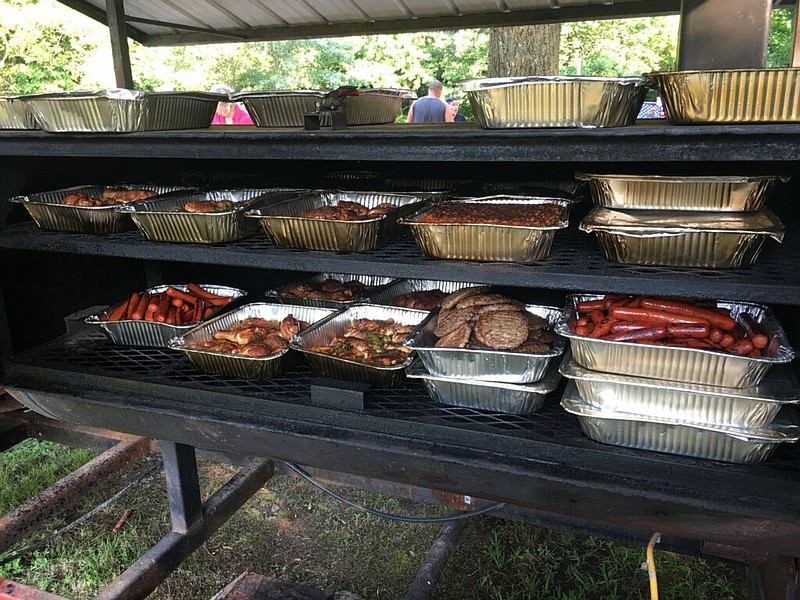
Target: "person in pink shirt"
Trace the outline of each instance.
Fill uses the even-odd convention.
[[[219,102],[211,124],[216,125],[234,124],[235,125],[252,125],[253,122],[248,112],[243,108],[234,102]],[[229,87],[222,84],[213,86],[210,90],[212,93],[231,94],[233,90]]]

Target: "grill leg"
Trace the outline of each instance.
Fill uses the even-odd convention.
[[[747,581],[748,593],[750,600],[800,600],[800,559],[791,557],[771,555],[767,555],[764,561],[752,562],[747,565]]]
[[[202,519],[202,505],[199,486],[199,480],[194,447],[188,445],[171,442],[160,441],[159,444],[163,458],[168,499],[171,516],[172,530],[179,533],[185,533],[196,523]]]
[[[405,596],[405,600],[428,600],[434,592],[448,560],[460,537],[465,527],[465,518],[461,520],[446,522],[435,539],[415,579],[409,587]]]

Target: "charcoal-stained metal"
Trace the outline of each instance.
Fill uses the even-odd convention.
[[[6,579],[0,578],[0,600],[67,600],[61,596],[53,594]]]

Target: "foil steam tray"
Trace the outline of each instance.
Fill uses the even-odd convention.
[[[780,178],[773,176],[678,176],[593,174],[577,173],[576,178],[588,181],[594,202],[599,206],[614,209],[746,212],[759,210],[763,205],[768,192]]]
[[[457,199],[460,203],[504,204],[559,204],[562,208],[562,216],[558,223],[549,227],[518,226],[490,224],[430,223],[419,221],[432,209],[426,208],[407,218],[401,219],[401,223],[410,227],[420,250],[428,257],[461,260],[516,262],[527,264],[546,259],[550,252],[556,231],[567,227],[570,202],[561,198],[541,198],[498,195],[481,198]]]
[[[800,122],[800,68],[780,68],[776,69],[739,69],[686,71],[654,73],[648,75],[658,87],[664,106],[667,118],[674,123],[731,123]]]
[[[571,352],[567,351],[560,367],[560,373],[565,377],[574,381],[582,398],[587,405],[597,410],[639,414],[645,416],[727,427],[750,428],[765,427],[771,423],[783,405],[800,403],[800,388],[791,368],[780,366],[773,368],[759,385],[746,388],[736,388],[684,383],[604,373],[583,368],[572,360]]]
[[[319,374],[340,379],[368,383],[376,388],[397,386],[404,380],[406,367],[412,362],[413,356],[409,355],[407,359],[393,366],[376,366],[332,356],[328,354],[310,350],[311,346],[324,345],[337,336],[343,334],[350,326],[353,321],[359,319],[385,320],[390,318],[403,325],[417,325],[429,313],[425,311],[368,304],[357,304],[340,311],[318,322],[294,337],[289,345],[304,354],[312,369]]]
[[[375,89],[359,89],[359,95],[347,97],[344,103],[344,110],[348,125],[369,125],[394,123],[402,110],[402,102],[407,99],[413,99],[417,97],[415,93],[408,90],[373,88]],[[323,112],[322,124],[327,124],[326,120]]]
[[[473,182],[465,183],[454,190],[454,195],[461,197],[478,197],[494,195],[529,196],[551,196],[554,191],[563,193],[565,198],[572,200],[579,200],[582,191],[586,185],[585,181],[577,180],[530,180],[528,181],[506,181],[484,182]]]
[[[428,373],[422,363],[417,359],[406,371],[406,376],[412,379],[422,379],[430,396],[437,402],[448,405],[509,414],[529,414],[539,410],[548,394],[555,390],[560,380],[557,363],[552,362],[542,379],[536,383],[524,385],[519,384],[485,381],[471,381],[463,379],[443,377]]]
[[[378,293],[399,280],[390,277],[336,273],[319,273],[308,278],[267,291],[266,295],[271,301],[286,304],[310,306],[324,308],[333,308],[338,309],[345,308],[359,302],[372,302],[373,295]],[[303,298],[286,294],[299,283],[305,283],[316,284],[324,281],[331,279],[344,283],[351,281],[359,281],[369,288],[362,297],[347,301],[343,301],[309,298]]]
[[[228,100],[228,95],[199,92],[143,92],[125,89],[108,89],[95,92],[68,92],[25,96],[24,101],[40,128],[49,132],[124,132],[203,128],[209,127],[219,102]]]
[[[448,294],[467,287],[477,287],[479,284],[461,282],[415,279],[401,279],[384,288],[370,295],[369,299],[370,303],[377,304],[391,305],[392,300],[403,294],[407,294],[413,292],[435,290],[437,289]]]
[[[633,124],[643,103],[650,81],[643,77],[529,76],[466,80],[458,83],[466,92],[477,122],[483,127],[491,129],[545,127],[613,127]]]
[[[10,202],[22,204],[39,227],[45,229],[69,232],[93,234],[106,234],[122,232],[134,228],[133,223],[129,216],[116,211],[120,205],[89,207],[71,206],[64,203],[64,198],[69,194],[84,193],[92,197],[99,197],[106,188],[135,190],[148,190],[160,195],[189,190],[194,188],[170,186],[121,184],[111,186],[85,185],[14,197],[9,199]],[[140,200],[128,204],[132,206],[144,201]]]
[[[280,376],[292,365],[292,354],[288,348],[269,356],[244,356],[187,347],[193,343],[199,343],[214,340],[214,332],[229,328],[237,322],[249,318],[262,318],[272,320],[281,320],[290,315],[296,319],[311,324],[324,318],[336,311],[331,309],[264,303],[254,303],[244,305],[235,310],[213,318],[169,341],[168,346],[172,349],[183,351],[198,371],[235,378],[263,380]]]
[[[742,356],[711,350],[637,344],[632,342],[612,341],[589,338],[575,334],[573,328],[576,318],[576,306],[581,301],[602,299],[602,295],[571,295],[567,297],[564,314],[554,328],[556,333],[569,339],[574,360],[582,367],[596,371],[656,379],[734,388],[748,388],[759,385],[769,369],[775,364],[788,363],[794,358],[794,353],[782,328],[768,308],[757,304],[741,302],[717,302],[717,306],[729,309],[734,320],[742,313],[748,312],[771,339],[770,351],[767,356],[757,357]]]
[[[266,207],[249,211],[245,215],[259,220],[263,229],[275,245],[283,247],[342,252],[362,252],[374,249],[402,235],[404,231],[398,223],[398,219],[417,210],[421,203],[434,198],[433,192],[415,195],[384,192],[336,191],[316,191],[290,200],[273,203]],[[325,219],[299,216],[302,212],[325,206],[335,205],[341,201],[356,202],[371,208],[383,203],[389,203],[398,207],[382,215],[355,220],[345,220]]]
[[[767,237],[781,242],[786,229],[777,216],[768,209],[747,213],[735,213],[668,211],[633,211],[623,212],[595,206],[580,223],[579,230],[595,233],[606,258],[615,262],[653,266],[671,266],[713,268],[738,268],[750,266],[755,262]]]
[[[783,443],[796,442],[800,436],[796,426],[773,426],[758,428],[738,428],[683,422],[670,419],[649,417],[636,414],[597,409],[590,406],[580,396],[574,382],[569,382],[560,403],[566,411],[577,416],[582,430],[592,440],[606,444],[735,463],[752,464],[764,461]]]
[[[168,347],[170,339],[189,331],[200,323],[212,318],[229,310],[232,303],[238,299],[246,296],[246,292],[240,289],[212,284],[197,284],[202,288],[214,294],[225,296],[232,296],[233,300],[228,304],[219,308],[206,318],[194,323],[182,325],[174,325],[152,321],[126,319],[115,321],[103,321],[101,317],[110,314],[125,301],[114,304],[98,314],[87,317],[85,323],[99,326],[116,345]],[[170,285],[162,285],[149,288],[145,291],[151,294],[164,292]],[[187,291],[187,287],[183,285],[171,285],[179,290]]]
[[[233,102],[242,102],[257,127],[304,127],[304,113],[309,112],[315,112],[319,101],[325,96],[325,92],[314,90],[274,90],[268,91],[241,92],[230,96]]]
[[[128,213],[141,232],[148,240],[166,242],[205,243],[210,244],[227,242],[240,239],[258,232],[259,228],[257,223],[245,217],[245,211],[271,201],[299,195],[302,191],[283,189],[238,189],[191,193],[147,200],[117,209],[121,212]],[[184,204],[195,201],[227,201],[232,203],[232,207],[228,210],[210,213],[194,213],[183,210]]]
[[[8,96],[0,98],[0,129],[7,130],[29,130],[38,128],[32,114],[27,108],[21,96]]]
[[[522,384],[536,382],[544,377],[551,361],[556,357],[562,355],[566,347],[566,340],[560,336],[552,343],[550,351],[543,353],[526,353],[497,350],[483,350],[459,348],[435,347],[437,339],[433,331],[438,310],[431,312],[411,334],[406,344],[411,347],[422,361],[428,372],[436,376],[469,380],[490,381]],[[545,319],[553,326],[562,318],[563,310],[554,307],[534,305],[526,305],[526,310]]]

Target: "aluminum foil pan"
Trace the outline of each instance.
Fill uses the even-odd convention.
[[[800,68],[781,68],[777,69],[733,69],[653,73],[648,75],[656,84],[662,98],[667,118],[674,123],[747,123],[770,122],[800,122]]]
[[[566,347],[566,341],[559,336],[553,343],[549,352],[543,353],[524,353],[495,350],[479,350],[460,348],[434,347],[437,338],[433,332],[437,311],[432,311],[411,334],[407,343],[422,361],[428,372],[437,376],[470,380],[489,381],[512,383],[531,383],[541,380],[545,375],[551,361],[556,357],[562,355]],[[526,305],[526,310],[545,319],[553,326],[561,320],[563,311],[554,307],[534,305]]]
[[[439,289],[447,294],[450,294],[458,290],[469,287],[475,287],[479,284],[461,282],[413,279],[400,279],[383,289],[374,293],[369,295],[369,301],[374,304],[391,305],[391,301],[403,294],[407,294],[413,292],[433,290]]]
[[[304,127],[304,113],[309,112],[315,112],[319,101],[325,96],[325,92],[314,90],[275,90],[273,91],[265,91],[243,92],[232,95],[231,99],[235,102],[242,102],[257,127]]]
[[[532,180],[530,181],[507,181],[485,182],[471,182],[463,184],[454,190],[454,195],[461,197],[477,197],[493,195],[530,196],[552,195],[552,191],[564,192],[564,197],[573,200],[579,199],[579,196],[586,185],[585,181],[575,180]]]
[[[22,204],[39,227],[43,229],[90,234],[109,234],[133,229],[134,225],[130,217],[117,211],[118,206],[82,207],[63,204],[64,197],[70,194],[81,192],[98,198],[107,187],[130,189],[138,189],[152,191],[159,195],[193,189],[184,187],[149,185],[131,185],[124,184],[112,186],[85,185],[9,198],[10,202]],[[141,201],[130,202],[130,206],[137,205]]]
[[[296,305],[338,309],[345,308],[359,302],[372,302],[373,294],[377,294],[397,281],[397,279],[389,277],[335,273],[320,273],[300,281],[291,283],[266,292],[266,296],[273,302]],[[339,301],[307,298],[285,295],[289,290],[299,283],[321,283],[329,279],[333,279],[344,283],[350,281],[358,281],[371,288],[365,296],[349,301]]]
[[[331,191],[317,191],[290,200],[273,203],[266,207],[249,211],[245,215],[258,219],[264,230],[276,246],[284,247],[343,252],[364,252],[383,245],[405,232],[398,223],[398,219],[417,210],[423,202],[432,198],[431,193],[414,195],[383,192]],[[340,201],[357,202],[370,208],[382,203],[391,203],[398,207],[383,215],[350,221],[302,217],[298,216],[301,212],[327,205],[335,205]]]
[[[303,193],[299,190],[275,189],[237,189],[190,193],[148,200],[117,208],[121,212],[128,213],[144,236],[151,241],[170,242],[205,243],[211,244],[233,241],[257,233],[259,228],[257,223],[245,217],[245,211],[275,200],[296,196]],[[192,213],[182,210],[183,205],[192,201],[230,201],[234,206],[228,211],[209,213]]]
[[[509,383],[474,381],[439,376],[428,373],[420,361],[415,361],[406,371],[406,376],[413,379],[423,379],[429,394],[436,402],[449,405],[510,414],[529,414],[539,410],[548,394],[555,390],[560,380],[557,363],[552,362],[545,375],[539,382],[526,385]]]
[[[755,262],[767,237],[782,242],[785,228],[777,216],[768,209],[747,213],[735,213],[668,211],[633,211],[623,212],[595,206],[580,223],[580,230],[595,233],[606,258],[616,262],[641,265],[713,268],[738,268],[750,266]]]
[[[797,426],[773,426],[761,428],[738,428],[696,424],[661,418],[646,417],[641,415],[597,409],[588,405],[579,395],[574,382],[569,382],[560,403],[567,412],[577,415],[582,430],[588,437],[601,443],[735,463],[752,464],[764,461],[776,450],[781,443],[794,442],[800,438]]]
[[[354,319],[366,319],[385,320],[391,318],[402,325],[417,325],[429,313],[425,311],[368,304],[357,304],[337,312],[318,322],[294,337],[290,343],[291,347],[303,353],[314,371],[325,376],[354,381],[368,383],[374,387],[391,387],[399,385],[404,380],[406,367],[413,361],[413,354],[404,361],[391,367],[374,366],[309,350],[310,346],[325,344],[348,329]]]
[[[616,209],[706,211],[745,212],[761,209],[768,192],[780,178],[773,176],[685,176],[589,174],[577,173],[576,178],[588,181],[594,202],[599,206]]]
[[[91,325],[97,325],[106,333],[113,343],[121,345],[167,347],[171,339],[196,327],[197,323],[182,325],[174,325],[152,321],[135,320],[101,321],[102,316],[112,313],[123,302],[119,302],[109,307],[101,313],[87,317],[84,322]],[[218,295],[232,296],[235,300],[246,296],[246,292],[240,289],[212,284],[197,284],[205,290]],[[199,322],[204,322],[219,315],[230,309],[230,302]],[[149,288],[145,291],[152,294],[163,292],[167,289],[168,285],[162,285]],[[187,290],[186,285],[174,285],[172,286],[183,291]]]
[[[7,130],[29,130],[38,128],[32,114],[27,109],[21,96],[10,96],[0,98],[0,129]]]
[[[574,360],[582,367],[596,371],[656,379],[734,388],[748,388],[759,385],[769,369],[775,364],[788,363],[794,358],[794,353],[782,328],[768,308],[757,304],[741,302],[718,302],[717,306],[729,309],[734,319],[744,312],[750,313],[773,341],[769,355],[760,357],[740,356],[712,350],[660,346],[594,339],[575,334],[572,327],[576,319],[576,304],[582,301],[602,299],[602,295],[569,295],[566,300],[566,307],[562,318],[555,326],[554,331],[570,340]]]
[[[267,379],[281,376],[292,364],[292,355],[288,347],[275,355],[260,357],[253,357],[189,348],[186,346],[195,342],[204,342],[214,339],[214,333],[230,327],[236,322],[253,317],[281,320],[291,314],[295,318],[311,324],[328,316],[336,311],[330,309],[263,303],[253,303],[214,318],[169,341],[168,346],[172,349],[183,351],[195,367],[202,372],[244,379]]]
[[[493,204],[538,204],[553,203],[561,205],[563,209],[561,220],[555,225],[550,227],[531,227],[488,224],[433,224],[418,221],[431,209],[426,208],[407,218],[400,219],[401,223],[410,227],[420,250],[427,256],[437,258],[463,260],[517,262],[526,264],[546,259],[550,252],[556,231],[567,227],[570,202],[559,198],[531,198],[512,196],[491,196],[483,198],[461,199],[457,202]]]
[[[219,102],[228,100],[228,95],[199,92],[145,92],[123,89],[108,89],[95,92],[68,92],[25,96],[24,101],[40,128],[49,132],[123,132],[202,128],[209,127]]]
[[[572,360],[571,352],[567,351],[560,367],[560,373],[565,377],[574,381],[582,398],[591,407],[599,410],[632,413],[652,417],[727,427],[750,428],[765,427],[771,423],[783,405],[800,403],[800,388],[793,372],[788,368],[775,367],[758,386],[746,388],[734,388],[676,382],[612,374],[585,369]]]
[[[466,92],[476,120],[482,127],[491,129],[545,127],[613,127],[633,124],[644,101],[649,80],[643,77],[605,77],[529,76],[466,80],[458,83]]]
[[[388,89],[359,89],[359,96],[352,96],[345,98],[344,109],[348,125],[368,125],[394,123],[401,112],[403,100],[417,98],[416,94],[408,90]],[[323,117],[322,124],[327,124]]]

